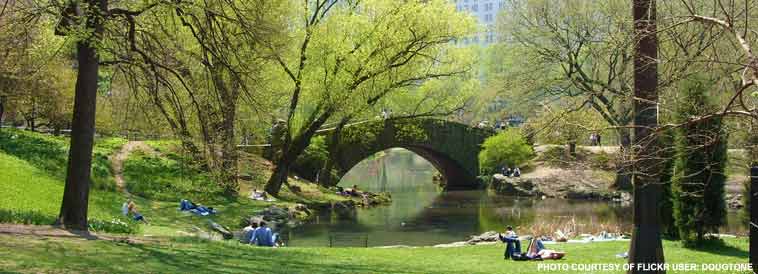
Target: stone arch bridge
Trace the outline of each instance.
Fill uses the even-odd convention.
[[[367,121],[349,125],[338,131],[334,129],[326,129],[319,131],[318,135],[323,137],[328,150],[326,162],[322,163],[298,163],[292,169],[304,178],[328,185],[338,184],[340,178],[361,161],[380,151],[392,148],[403,148],[411,151],[428,160],[443,176],[444,184],[446,189],[470,189],[479,186],[477,178],[479,171],[478,155],[482,144],[486,138],[494,134],[493,130],[476,128],[460,123],[437,119],[394,119]]]

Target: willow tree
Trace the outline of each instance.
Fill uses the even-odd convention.
[[[340,1],[315,0],[301,2],[291,23],[294,29],[292,41],[286,49],[274,56],[285,79],[287,87],[284,119],[286,127],[279,155],[275,160],[276,167],[265,188],[268,193],[277,195],[286,181],[291,165],[309,144],[316,131],[330,120],[340,120],[343,124],[355,117],[354,113],[368,110],[389,94],[407,91],[406,87],[412,86],[431,79],[445,78],[464,73],[468,70],[467,60],[457,58],[457,49],[450,43],[471,31],[474,25],[470,17],[456,11],[454,6],[443,0],[419,1],[370,0],[362,1]]]
[[[121,43],[113,44],[111,52],[132,89],[146,96],[181,142],[185,150],[207,170],[213,173],[218,184],[228,196],[238,193],[237,177],[238,173],[237,133],[238,111],[242,101],[255,103],[261,95],[255,91],[260,88],[260,73],[265,59],[261,54],[261,45],[285,28],[277,24],[283,4],[275,2],[259,0],[248,1],[217,0],[213,1],[178,1],[171,5],[161,5],[143,15],[139,21],[129,17],[123,19],[128,28],[115,34],[122,36]]]

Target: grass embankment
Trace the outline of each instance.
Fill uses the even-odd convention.
[[[269,163],[255,156],[245,154],[240,164],[241,170],[249,174],[256,174],[251,181],[242,181],[240,197],[224,197],[208,173],[197,166],[179,151],[176,142],[152,141],[147,143],[154,151],[145,152],[137,151],[129,156],[122,167],[127,187],[142,214],[150,221],[150,225],[140,227],[145,234],[176,236],[207,229],[209,219],[234,229],[238,227],[243,218],[251,216],[255,212],[272,204],[288,208],[296,203],[328,203],[345,199],[317,185],[292,179],[289,183],[299,192],[294,192],[285,186],[282,192],[282,200],[274,202],[254,201],[246,197],[253,188],[262,189],[270,168]],[[66,171],[68,138],[12,129],[3,129],[0,134],[0,182],[0,223],[52,224],[56,218],[61,203]],[[127,195],[117,191],[114,175],[109,156],[116,154],[127,141],[120,138],[98,138],[94,147],[92,181],[89,214],[93,228],[100,231],[134,233],[139,232],[139,225],[119,215],[121,204],[127,199]],[[189,199],[217,209],[219,214],[208,217],[201,217],[177,210],[180,199]]]
[[[232,229],[238,229],[244,220],[263,208],[273,205],[284,207],[293,206],[297,203],[312,204],[329,203],[346,199],[318,185],[292,178],[288,181],[291,188],[285,186],[280,194],[280,200],[273,202],[252,200],[247,197],[253,189],[262,190],[266,180],[270,174],[271,164],[255,155],[242,154],[239,163],[240,172],[251,176],[246,180],[240,180],[240,196],[232,197],[222,196],[222,190],[214,183],[211,175],[181,152],[177,143],[169,141],[149,141],[145,143],[154,151],[138,151],[131,154],[124,164],[124,177],[127,189],[134,195],[134,199],[141,210],[149,219],[151,225],[143,227],[146,234],[175,236],[207,227],[210,220]],[[214,207],[219,213],[215,215],[202,217],[177,210],[180,199],[187,199],[206,206]]]
[[[628,248],[628,242],[602,242],[587,244],[561,244],[547,247],[568,252],[566,259],[558,261],[530,262],[506,261],[502,260],[503,245],[491,245],[450,248],[287,248],[274,249],[253,247],[232,242],[211,242],[187,238],[175,238],[171,240],[133,244],[110,241],[89,241],[80,239],[62,238],[45,239],[32,236],[0,236],[0,269],[11,272],[100,273],[328,273],[506,273],[521,274],[544,273],[625,273],[621,271],[598,272],[594,271],[547,271],[538,269],[539,264],[624,264],[627,260],[614,257]],[[746,239],[729,239],[722,245],[713,246],[705,250],[685,249],[677,242],[664,241],[665,258],[669,264],[685,263],[706,264],[737,264],[746,263],[748,259],[748,243]],[[706,273],[702,271],[670,271],[667,273]],[[749,273],[717,271],[707,273]]]
[[[0,133],[0,168],[0,217],[0,222],[34,224],[50,224],[54,222],[59,212],[63,191],[67,158],[67,141],[62,137],[56,137],[10,129],[3,129]],[[94,153],[92,177],[93,181],[93,189],[91,193],[89,212],[91,229],[99,231],[136,233],[137,227],[119,216],[119,207],[113,205],[121,198],[120,194],[112,192],[115,188],[107,156],[120,147],[126,140],[110,138],[97,140]]]

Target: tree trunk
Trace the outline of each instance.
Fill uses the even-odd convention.
[[[102,33],[102,15],[107,9],[107,0],[91,0],[87,2],[92,10],[87,12],[87,25],[95,30],[90,41],[84,40],[77,43],[78,72],[75,93],[71,136],[66,179],[61,208],[57,223],[69,229],[87,230],[88,202],[94,133],[99,61],[95,48],[92,44],[97,40]]]
[[[658,97],[657,86],[658,82],[657,73],[657,52],[658,46],[656,30],[656,11],[655,0],[632,0],[636,43],[635,47],[634,66],[634,158],[632,183],[634,188],[633,213],[634,229],[629,251],[629,263],[636,266],[642,266],[629,270],[628,273],[665,273],[665,270],[648,268],[664,262],[664,257],[660,233],[660,221],[659,204],[661,197],[662,188],[658,178],[660,162],[656,156],[660,152],[657,143],[657,138],[654,131],[657,126],[657,107]]]
[[[268,181],[265,187],[266,192],[274,196],[278,196],[281,187],[286,181],[291,166],[297,158],[305,149],[309,145],[312,138],[318,130],[335,111],[332,109],[328,109],[316,119],[309,123],[307,127],[305,127],[303,132],[293,139],[285,138],[285,141],[282,147],[282,152],[280,156],[275,158],[276,169]]]
[[[619,154],[617,155],[616,170],[616,175],[612,188],[620,190],[632,190],[632,181],[631,170],[629,164],[630,155],[631,151],[631,136],[629,129],[625,128],[618,129],[619,141]]]
[[[571,141],[573,142],[568,142],[567,147],[567,156],[572,157],[570,158],[576,157],[576,142]]]
[[[758,227],[755,225],[758,224],[758,210],[754,209],[758,206],[758,166],[754,165],[751,169],[750,173],[751,177],[750,180],[749,191],[750,195],[749,199],[750,211],[749,238],[749,252],[750,262],[752,265],[754,272],[758,266]]]
[[[331,156],[337,150],[341,136],[342,130],[346,126],[350,119],[348,118],[343,118],[335,128],[331,136],[331,140],[329,144],[328,153],[330,154],[327,158],[324,166],[320,172],[319,180],[318,183],[323,186],[328,187],[338,184],[340,182],[333,182],[332,180],[337,178],[332,178],[332,173],[331,173],[334,168],[334,162]]]
[[[0,96],[0,130],[2,129],[4,114],[6,97],[4,96]]]
[[[237,163],[238,159],[238,155],[235,141],[235,128],[236,104],[233,102],[225,102],[232,104],[224,106],[223,125],[223,135],[222,139],[223,143],[222,152],[222,168],[224,193],[229,196],[232,196],[237,194],[239,190],[239,185],[237,180],[238,172],[238,167]]]

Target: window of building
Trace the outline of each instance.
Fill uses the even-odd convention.
[[[493,3],[485,3],[484,8],[485,11],[491,11],[493,7]]]
[[[485,22],[492,22],[493,18],[492,14],[485,14]]]
[[[478,6],[477,4],[473,4],[472,6],[471,4],[471,11],[476,12],[478,11]]]

